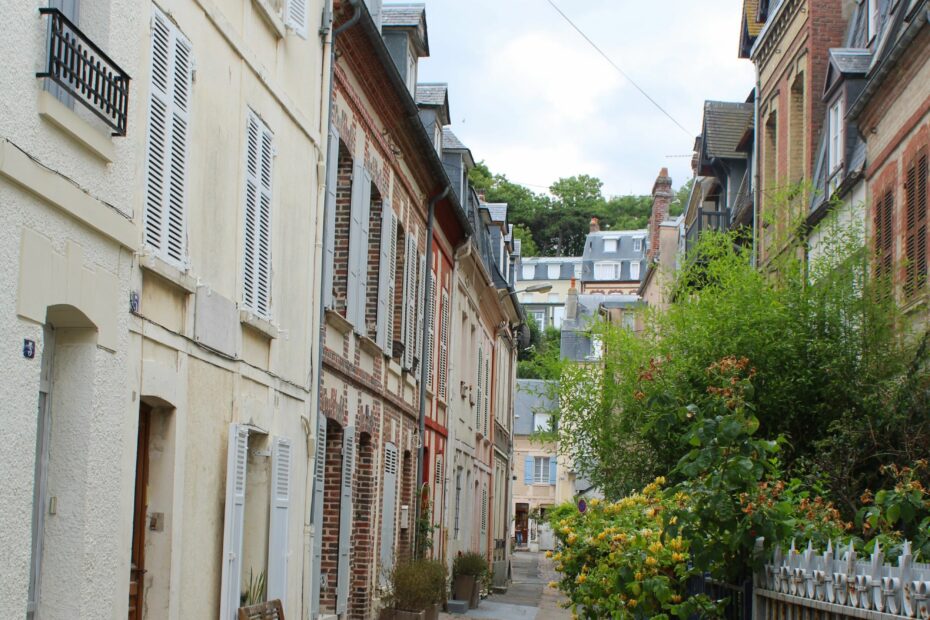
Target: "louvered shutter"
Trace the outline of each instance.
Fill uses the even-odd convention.
[[[146,191],[143,223],[145,243],[163,260],[183,270],[187,270],[186,233],[186,196],[192,68],[191,45],[158,8],[153,8],[152,29],[152,48],[146,171]]]
[[[361,231],[359,244],[356,250],[359,254],[358,261],[358,274],[359,274],[356,316],[358,317],[357,330],[361,335],[369,336],[366,314],[366,310],[368,298],[369,258],[371,198],[372,179],[368,171],[363,169],[362,176],[363,180],[361,210]]]
[[[524,483],[527,485],[532,485],[534,481],[534,457],[530,456],[526,456],[524,460]]]
[[[386,325],[386,340],[388,355],[393,357],[393,343],[396,337],[395,332],[396,292],[397,266],[397,245],[398,219],[392,212],[391,223],[391,232],[389,254],[389,261],[387,266],[389,274],[388,299]]]
[[[247,122],[245,210],[243,273],[243,303],[246,308],[265,319],[270,318],[271,264],[271,222],[273,145],[271,132],[254,113],[250,111]]]
[[[487,485],[483,484],[482,488],[481,505],[480,526],[482,534],[485,534],[487,530],[488,504],[488,496]],[[483,538],[482,542],[484,542]]]
[[[419,357],[420,352],[416,350],[416,339],[417,293],[419,289],[417,283],[417,254],[415,237],[411,234],[407,234],[405,246],[405,279],[404,330],[403,339],[405,346],[404,367],[408,369],[412,368],[414,358]]]
[[[888,189],[884,193],[877,196],[874,212],[875,250],[876,259],[875,274],[878,279],[890,279],[892,274],[893,248],[893,227],[894,193],[892,189]]]
[[[490,365],[490,353],[485,360],[484,376],[485,390],[484,413],[484,433],[485,437],[489,437],[489,409],[491,390],[491,386],[489,373]]]
[[[384,446],[384,462],[381,521],[379,582],[383,588],[388,586],[391,572],[394,565],[394,550],[396,519],[396,499],[398,467],[398,450],[393,444],[389,443]]]
[[[434,375],[435,373],[435,358],[436,342],[435,323],[437,299],[437,293],[436,272],[431,273],[428,303],[426,309],[426,315],[425,319],[428,326],[428,336],[426,357],[427,381],[427,385],[430,390],[435,393]]]
[[[549,482],[551,486],[557,484],[557,460],[554,458],[549,458]]]
[[[475,408],[476,413],[475,418],[475,432],[480,434],[482,429],[481,420],[483,409],[483,371],[483,349],[479,344],[478,357],[477,382],[477,396]]]
[[[360,162],[355,162],[353,168],[351,194],[348,266],[346,300],[346,318],[355,327],[357,331],[361,332],[360,321],[357,316],[359,289],[360,254],[359,249],[362,233],[362,207],[364,178],[363,167]]]
[[[313,548],[311,579],[314,580],[311,597],[311,617],[315,617],[319,612],[319,606],[321,583],[321,574],[324,492],[325,479],[327,418],[319,413],[317,417],[317,432],[315,440],[314,471],[314,480],[312,506],[312,521],[314,525],[315,538]]]
[[[286,599],[288,551],[288,518],[291,495],[291,443],[287,438],[277,437],[273,440],[272,455],[271,501],[269,523],[267,594],[269,600],[278,599],[285,603]]]
[[[906,270],[905,293],[910,297],[917,293],[924,285],[927,273],[927,155],[924,149],[915,157],[907,168],[905,184],[905,242]]]
[[[355,427],[349,426],[344,429],[340,513],[340,522],[338,552],[338,571],[336,613],[341,614],[345,613],[347,608],[349,588],[352,578],[350,571],[350,556],[352,521],[352,484],[355,461]]]
[[[338,166],[340,137],[338,132],[334,127],[330,130],[328,148],[326,178],[326,192],[324,214],[324,221],[325,253],[323,257],[323,274],[322,289],[324,308],[333,308],[334,302],[334,282],[336,215],[336,198],[338,182]]]
[[[440,341],[439,380],[439,396],[445,402],[448,398],[448,372],[449,350],[450,308],[449,295],[444,289],[441,298]]]
[[[377,342],[384,352],[390,355],[392,341],[389,337],[389,331],[392,331],[392,309],[394,304],[393,295],[394,270],[392,266],[396,239],[396,229],[397,221],[391,209],[389,200],[385,199],[382,205],[381,236],[380,244],[379,283],[377,295]]]
[[[417,289],[415,305],[417,315],[415,338],[416,343],[415,354],[419,360],[420,364],[420,377],[423,377],[424,367],[429,372],[424,359],[419,359],[424,355],[423,346],[424,309],[428,303],[425,297],[425,256],[418,253],[417,264]]]
[[[228,443],[226,486],[226,497],[224,523],[222,572],[221,583],[221,620],[235,620],[239,606],[242,568],[242,542],[243,538],[247,465],[248,431],[244,426],[237,424],[230,424]]]
[[[295,33],[305,39],[307,38],[307,31],[308,13],[307,0],[287,0],[287,18],[286,25],[295,31]]]

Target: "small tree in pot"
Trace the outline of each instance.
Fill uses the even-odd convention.
[[[387,608],[383,609],[380,615],[381,620],[438,620],[438,608],[445,598],[446,568],[441,562],[424,560],[415,560],[396,565],[391,573],[391,592],[387,598]]]
[[[486,558],[478,553],[470,552],[454,558],[453,567],[453,591],[455,600],[467,600],[471,609],[477,608],[480,598],[480,588],[481,579],[488,573],[488,564]]]

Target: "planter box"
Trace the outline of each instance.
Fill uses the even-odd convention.
[[[439,616],[441,605],[435,604],[425,609],[425,620],[439,620]]]
[[[427,617],[427,611],[412,612],[393,609],[384,609],[380,611],[379,620],[425,620]]]
[[[459,600],[469,601],[469,608],[473,609],[477,608],[480,601],[480,592],[478,583],[475,576],[467,575],[459,575],[454,578],[453,587],[454,599]]]

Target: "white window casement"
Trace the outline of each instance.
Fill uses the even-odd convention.
[[[524,264],[522,267],[522,280],[533,280],[535,277],[535,272],[536,266],[533,264]]]
[[[550,484],[551,457],[534,457],[533,482],[535,484]]]
[[[611,262],[601,262],[599,263],[595,263],[594,268],[594,280],[614,280],[618,279],[619,264]]]
[[[866,0],[865,5],[867,16],[867,42],[871,43],[878,34],[879,18],[879,0]]]
[[[574,267],[574,275],[577,280],[581,280],[583,273],[583,264],[581,263],[577,263]]]
[[[614,238],[604,239],[604,252],[606,253],[611,252],[609,253],[614,253],[618,251],[618,239]]]
[[[543,413],[533,413],[533,426],[534,432],[546,432],[550,430],[550,415]]]
[[[547,266],[547,273],[548,279],[552,280],[556,280],[560,278],[561,266],[560,264],[551,264]]]
[[[553,326],[557,329],[561,329],[562,323],[564,319],[565,315],[565,306],[557,306],[553,308]]]
[[[640,280],[640,262],[636,261],[630,262],[630,280]]]
[[[828,116],[828,172],[832,173],[839,169],[842,163],[843,137],[843,105],[842,96],[830,105]]]
[[[536,323],[540,329],[544,329],[546,325],[545,324],[546,315],[545,311],[531,311],[530,315]]]
[[[634,238],[633,243],[633,251],[636,252],[641,252],[642,250],[642,245],[643,239],[641,238]]]
[[[144,242],[161,259],[182,270],[186,270],[188,265],[186,230],[186,199],[191,91],[193,62],[190,43],[160,10],[153,7],[148,132],[146,148],[146,191],[143,218]]]
[[[243,307],[264,319],[270,319],[271,287],[271,234],[273,137],[271,132],[256,114],[250,110],[247,118],[246,167],[246,179],[244,213],[243,280]]]

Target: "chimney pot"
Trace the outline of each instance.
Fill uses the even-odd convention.
[[[590,223],[590,232],[600,232],[600,230],[599,221],[597,217],[592,217]]]

